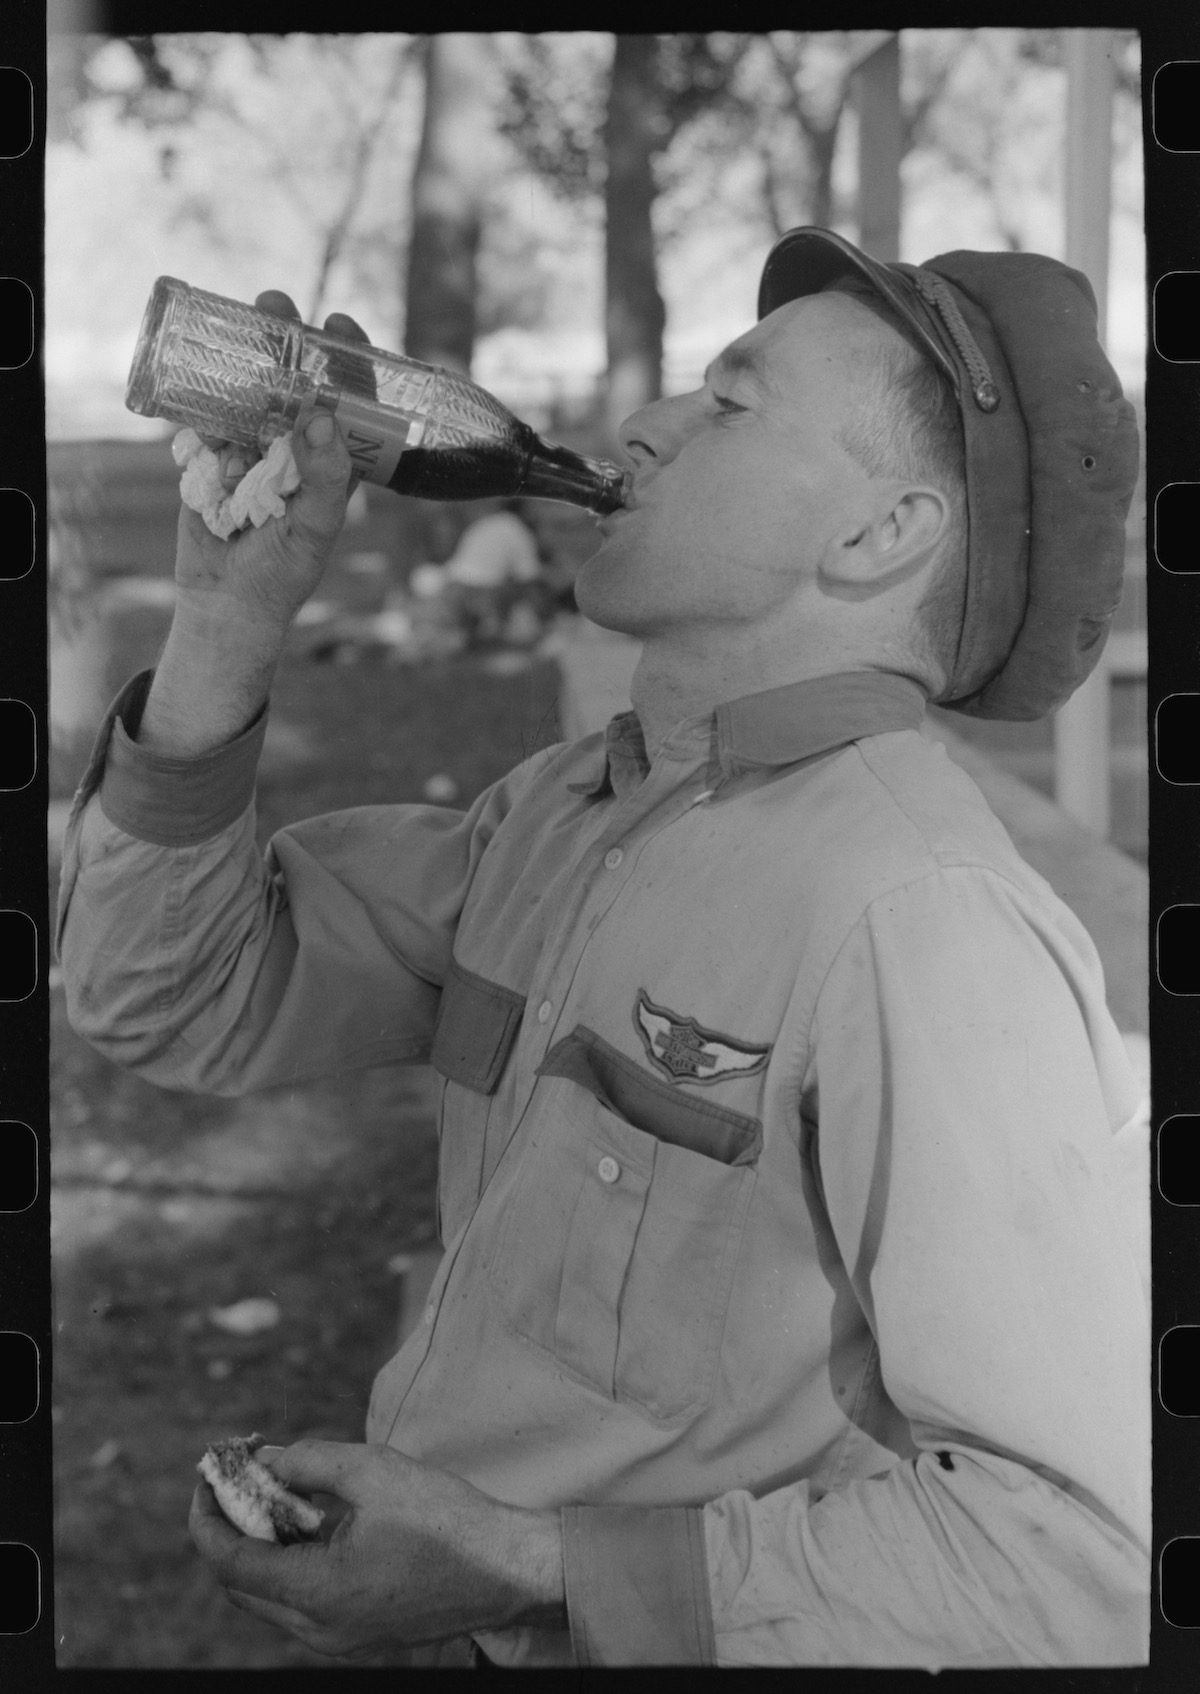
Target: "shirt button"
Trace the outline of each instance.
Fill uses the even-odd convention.
[[[614,870],[619,867],[623,860],[624,854],[622,850],[618,848],[613,848],[605,855],[604,864],[609,870]]]
[[[602,1181],[609,1185],[616,1182],[620,1174],[620,1168],[616,1160],[606,1155],[598,1162],[597,1173]]]
[[[537,1019],[540,1024],[545,1024],[551,1016],[552,1010],[552,1006],[551,1002],[547,1000],[540,1005],[537,1012]]]
[[[433,1304],[428,1304],[424,1311],[423,1318],[425,1326],[432,1326],[435,1315],[435,1308]]]

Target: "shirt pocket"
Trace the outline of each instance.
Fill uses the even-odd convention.
[[[499,1127],[493,1124],[495,1094],[520,1028],[525,1001],[519,994],[479,976],[453,961],[442,992],[430,1056],[431,1065],[443,1079],[438,1125],[439,1147],[437,1206],[438,1233],[444,1247],[454,1238],[473,1212],[495,1159],[495,1148],[488,1157],[488,1139],[499,1134]]]
[[[521,1154],[490,1258],[489,1286],[510,1329],[555,1358],[562,1370],[619,1403],[635,1406],[659,1421],[674,1421],[695,1413],[710,1402],[746,1215],[757,1174],[754,1165],[732,1165],[660,1139],[625,1121],[588,1090],[569,1080],[547,1077],[538,1084],[543,1096],[534,1131]]]

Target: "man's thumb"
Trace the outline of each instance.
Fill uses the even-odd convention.
[[[319,549],[325,549],[338,534],[344,521],[349,492],[352,463],[334,419],[328,412],[317,410],[298,420],[292,438],[293,454],[300,477],[300,485],[291,498],[290,524],[293,535]]]
[[[315,407],[307,417],[301,416],[293,433],[293,452],[303,483],[323,489],[334,487],[341,488],[348,480],[352,465],[339,429],[331,412]]]
[[[317,450],[325,450],[333,444],[337,434],[332,417],[327,411],[317,410],[304,427],[304,436],[308,445]]]
[[[303,1439],[286,1448],[260,1449],[258,1456],[266,1461],[270,1470],[285,1486],[307,1492],[316,1490],[339,1494],[346,1499],[353,1499],[353,1480],[361,1462],[362,1449],[355,1445],[311,1439]]]

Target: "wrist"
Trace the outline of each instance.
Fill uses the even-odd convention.
[[[212,643],[233,655],[244,653],[257,655],[282,652],[292,618],[273,614],[256,601],[249,602],[221,587],[203,588],[176,583],[172,632],[198,643]]]
[[[557,1510],[535,1510],[511,1508],[507,1534],[501,1541],[505,1572],[517,1592],[509,1612],[495,1627],[530,1627],[546,1629],[565,1629],[568,1623],[563,1565],[563,1543],[560,1514]]]
[[[251,617],[217,596],[179,590],[170,631],[157,667],[135,739],[153,751],[185,757],[211,752],[238,736],[253,720],[265,705],[286,638],[287,626]]]

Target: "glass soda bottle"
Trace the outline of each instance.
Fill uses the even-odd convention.
[[[161,417],[245,447],[265,451],[275,437],[290,433],[302,401],[311,396],[341,421],[355,468],[364,479],[407,495],[446,500],[523,496],[568,502],[601,515],[622,506],[630,475],[617,466],[544,441],[485,389],[454,372],[330,334],[164,276],[155,281],[144,315],[128,381],[125,406],[141,415]]]

